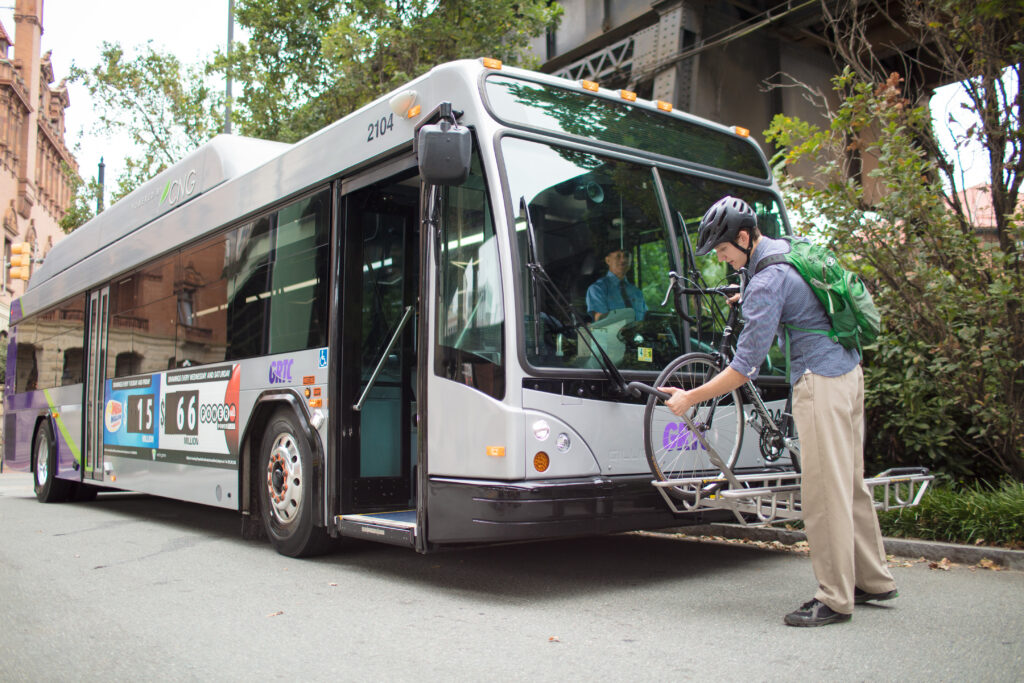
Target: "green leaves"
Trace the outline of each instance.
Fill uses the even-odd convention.
[[[95,108],[97,133],[108,136],[126,134],[134,144],[136,152],[125,162],[125,169],[118,179],[119,188],[113,199],[122,196],[161,171],[219,131],[221,124],[221,96],[210,88],[203,66],[184,66],[174,55],[155,50],[150,42],[127,53],[120,44],[103,42],[100,64],[86,71],[73,64],[70,80],[82,82],[88,89]]]
[[[894,463],[935,467],[958,479],[1007,475],[1024,480],[1024,373],[1021,368],[1024,356],[1023,293],[1019,215],[1001,217],[998,244],[984,241],[963,212],[952,210],[939,179],[942,162],[931,142],[930,115],[924,107],[912,107],[902,96],[897,75],[877,83],[866,83],[846,71],[834,80],[839,103],[825,127],[778,115],[765,135],[778,146],[779,181],[792,206],[799,206],[797,231],[821,233],[836,251],[844,254],[873,290],[886,330],[870,351],[866,365],[866,403],[868,411],[868,457],[883,467]],[[810,183],[800,182],[786,173],[796,165],[815,179]],[[1003,121],[1008,136],[1019,135],[1019,120]]]
[[[72,67],[72,78],[86,84],[97,107],[97,132],[104,135],[127,134],[136,145],[136,152],[126,161],[115,198],[125,194],[222,130],[224,105],[221,79],[230,73],[235,87],[232,118],[235,131],[248,136],[288,142],[298,141],[442,62],[461,58],[496,57],[508,64],[533,65],[528,50],[529,40],[556,26],[562,12],[560,5],[542,0],[344,0],[237,0],[235,20],[250,38],[246,43],[233,44],[231,58],[219,50],[205,64],[183,65],[173,55],[155,50],[150,44],[132,49],[105,42],[100,63],[89,70]]]
[[[247,135],[294,142],[323,127],[390,90],[422,74],[437,64],[461,58],[495,57],[509,64],[531,65],[527,47],[531,39],[556,26],[562,12],[560,5],[539,0],[512,2],[473,0],[350,0],[346,2],[315,0],[298,5],[290,0],[238,0],[236,20],[252,37],[247,45],[240,45],[230,61],[218,54],[213,67],[222,72],[229,68],[242,83],[242,94],[238,97],[240,129]]]

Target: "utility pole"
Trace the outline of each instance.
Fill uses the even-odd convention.
[[[229,135],[232,131],[231,126],[232,86],[232,80],[230,59],[232,54],[233,32],[233,24],[234,0],[228,0],[228,18],[227,53],[228,64],[226,74],[225,124],[224,125],[224,133]]]

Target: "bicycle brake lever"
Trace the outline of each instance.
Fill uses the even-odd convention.
[[[665,306],[671,297],[672,291],[675,288],[678,276],[674,271],[670,271],[669,275],[670,281],[668,288],[661,304],[661,308]]]
[[[670,283],[660,307],[664,307],[668,302],[672,295],[673,290],[677,287],[678,282],[680,278],[674,270],[669,272]],[[681,310],[681,307],[677,305],[676,307],[678,315],[691,325],[696,325],[697,323],[696,319]]]

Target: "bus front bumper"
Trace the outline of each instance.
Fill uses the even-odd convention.
[[[427,544],[489,543],[575,537],[707,523],[728,517],[719,512],[674,515],[651,483],[651,475],[646,475],[507,482],[456,478],[430,477],[428,483]]]

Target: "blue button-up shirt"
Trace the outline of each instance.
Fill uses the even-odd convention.
[[[591,313],[598,313],[605,315],[610,311],[622,308],[633,308],[636,320],[642,320],[648,310],[641,290],[628,281],[625,282],[628,301],[624,301],[622,296],[619,278],[609,271],[606,275],[589,286],[586,296],[587,310]]]
[[[787,264],[774,264],[767,267],[751,279],[744,293],[742,304],[743,315],[746,322],[737,342],[737,350],[730,367],[751,379],[755,378],[770,348],[773,338],[778,337],[781,345],[785,343],[786,331],[782,324],[813,330],[830,330],[831,324],[825,311],[809,286],[795,268]],[[861,361],[857,349],[847,349],[825,335],[790,329],[791,357],[790,380],[794,385],[805,372],[832,377],[843,375],[852,370]],[[749,259],[748,272],[754,273],[758,262],[767,255],[788,253],[789,247],[785,241],[762,236]]]

